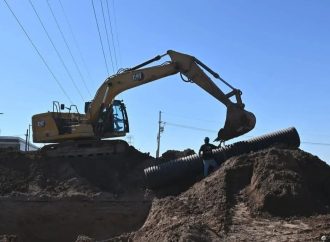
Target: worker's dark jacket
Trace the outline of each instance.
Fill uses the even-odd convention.
[[[213,159],[214,159],[213,155],[212,154],[212,149],[218,148],[215,145],[211,144],[203,144],[200,148],[199,154],[202,150],[203,154],[202,152],[202,159],[206,160]]]

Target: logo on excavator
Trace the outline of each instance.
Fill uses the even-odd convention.
[[[143,78],[144,77],[142,72],[136,72],[138,73],[133,73],[132,79],[134,80],[132,81],[141,81]]]
[[[38,127],[45,127],[45,123],[46,124],[44,120],[40,120],[42,121],[38,121],[37,124]]]

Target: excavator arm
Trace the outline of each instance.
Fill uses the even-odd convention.
[[[252,113],[245,110],[241,98],[241,91],[232,87],[217,74],[199,60],[192,56],[169,50],[166,54],[158,56],[135,67],[125,70],[118,74],[108,78],[101,86],[98,90],[93,100],[90,104],[87,113],[87,120],[92,123],[96,123],[102,110],[110,105],[118,94],[131,88],[141,85],[172,75],[179,73],[187,78],[188,81],[193,82],[199,86],[222,103],[227,107],[227,114],[224,127],[220,129],[216,141],[225,141],[241,135],[248,132],[254,128],[256,122],[256,118]],[[233,90],[226,94],[217,86],[203,70],[203,69],[209,73],[214,77],[221,80]],[[171,61],[161,65],[143,68],[147,65],[164,57],[166,55],[170,55]],[[236,102],[232,102],[230,98],[235,95]]]
[[[98,90],[93,100],[90,104],[87,114],[87,117],[92,123],[98,120],[99,114],[102,110],[104,108],[111,104],[116,96],[120,93],[127,90],[147,83],[156,80],[160,79],[164,77],[178,73],[175,63],[168,63],[168,64],[146,68],[139,70],[128,70],[114,76],[108,78],[101,86]]]

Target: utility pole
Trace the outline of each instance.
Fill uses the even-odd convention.
[[[160,143],[161,133],[164,132],[164,124],[166,123],[162,122],[161,117],[161,111],[159,111],[159,123],[158,121],[159,125],[158,130],[157,141],[157,145],[156,158],[159,158],[160,147]]]
[[[0,113],[0,115],[4,114],[5,113]],[[1,134],[1,128],[0,130],[0,136]]]
[[[30,129],[32,125],[30,124],[29,123],[28,136],[28,141],[27,148],[28,152],[30,149],[30,145],[31,133],[31,129]]]
[[[133,136],[132,135],[128,135],[127,137],[126,135],[126,139],[129,145],[133,145]]]
[[[27,147],[29,146],[27,146],[28,140],[28,136],[29,130],[27,129],[25,136],[26,136],[25,149],[25,153],[27,151]]]

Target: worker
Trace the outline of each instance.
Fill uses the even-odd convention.
[[[218,148],[214,145],[209,143],[209,137],[205,137],[204,142],[204,143],[200,148],[199,152],[199,156],[203,159],[204,171],[204,176],[205,178],[208,174],[210,165],[213,169],[216,169],[218,166],[217,162],[213,159],[212,149]]]
[[[119,121],[120,122],[124,121],[118,117],[118,114],[114,113],[113,116],[114,128],[117,132],[118,131],[123,128],[122,127],[122,126],[119,125]]]

